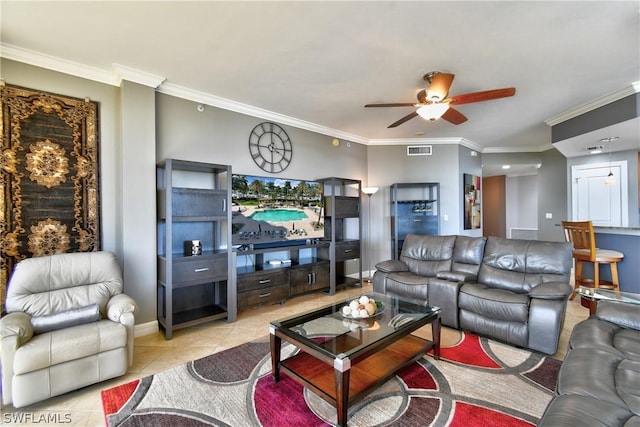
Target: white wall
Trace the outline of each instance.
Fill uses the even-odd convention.
[[[538,198],[537,175],[526,176],[507,177],[505,185],[506,187],[506,221],[507,237],[511,237],[510,232],[511,228],[538,229]]]

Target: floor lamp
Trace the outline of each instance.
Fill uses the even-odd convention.
[[[370,243],[371,235],[371,196],[376,193],[380,189],[377,187],[362,187],[362,192],[367,195],[368,199],[368,229],[367,242],[369,243],[369,247],[366,252],[367,256],[367,260],[368,276],[365,280],[370,283],[372,281],[371,274],[371,268],[370,264],[371,260],[371,241]]]

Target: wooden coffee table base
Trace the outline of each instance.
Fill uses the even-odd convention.
[[[440,346],[440,317],[432,322],[433,342],[409,334],[381,348],[360,360],[339,359],[325,360],[307,353],[304,348],[297,354],[283,361],[279,361],[282,338],[278,332],[271,334],[272,375],[276,383],[279,379],[280,369],[297,382],[306,387],[337,408],[337,425],[346,426],[348,408],[364,398],[370,392],[390,379],[400,369],[416,361],[430,350],[434,349],[434,358],[439,360]]]

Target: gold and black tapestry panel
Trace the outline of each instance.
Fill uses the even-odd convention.
[[[7,285],[13,266],[22,259],[65,252],[95,251],[100,249],[99,186],[99,147],[98,104],[92,101],[73,98],[7,85],[0,88],[2,107],[0,114],[0,246],[1,255],[0,274],[0,305],[4,307]]]

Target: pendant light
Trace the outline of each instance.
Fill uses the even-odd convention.
[[[609,144],[609,150],[608,154],[609,160],[609,172],[607,176],[604,181],[604,184],[608,186],[610,185],[614,185],[617,183],[616,178],[612,171],[611,166],[611,143],[619,138],[617,137],[607,137],[609,138],[604,138],[599,141],[604,142],[608,142]]]

